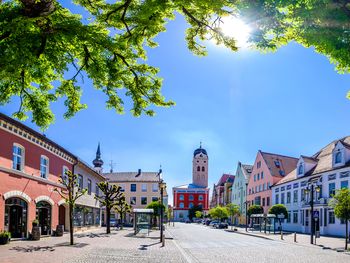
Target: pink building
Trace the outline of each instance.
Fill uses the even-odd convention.
[[[286,175],[296,168],[298,160],[297,158],[275,154],[263,152],[259,150],[257,154],[256,158],[250,178],[248,183],[247,192],[247,198],[248,206],[255,204],[260,205],[264,208],[264,213],[267,213],[269,208],[272,206],[272,192],[270,187],[276,183],[280,180]]]
[[[22,238],[27,237],[32,227],[32,221],[37,218],[43,235],[47,235],[51,234],[51,230],[56,228],[58,224],[65,224],[66,214],[66,208],[62,199],[54,189],[63,187],[58,181],[64,171],[68,169],[72,170],[76,159],[71,153],[39,133],[12,119],[0,113],[0,226],[0,230],[6,230],[11,232],[13,238]]]

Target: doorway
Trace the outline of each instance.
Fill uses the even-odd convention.
[[[60,205],[59,208],[59,225],[63,225],[64,227],[65,232],[66,230],[65,224],[65,220],[66,208],[63,206],[65,205]]]
[[[44,201],[41,201],[37,203],[36,208],[36,218],[38,219],[40,228],[41,228],[41,235],[50,235],[51,233],[51,206],[48,202]]]
[[[27,227],[27,203],[23,200],[19,198],[10,198],[5,201],[5,229],[11,233],[12,238],[22,238],[26,237]]]

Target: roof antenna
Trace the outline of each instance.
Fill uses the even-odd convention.
[[[114,163],[113,160],[110,160],[109,167],[110,165],[110,173],[114,173],[113,172],[114,165],[116,165],[115,161]]]
[[[200,148],[202,148],[202,142],[200,140]]]

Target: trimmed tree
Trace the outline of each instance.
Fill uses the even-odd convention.
[[[65,172],[65,174],[59,179],[59,183],[61,183],[65,187],[60,189],[56,188],[54,189],[65,201],[66,204],[68,204],[69,210],[69,215],[70,237],[70,245],[74,245],[74,239],[73,232],[74,234],[73,216],[73,212],[77,199],[79,198],[87,192],[87,189],[80,189],[79,186],[78,179],[78,175],[74,174],[70,171],[69,170]]]
[[[350,190],[346,188],[342,188],[344,189],[337,190],[335,195],[333,197],[330,202],[330,207],[331,205],[334,209],[334,213],[336,217],[345,221],[345,250],[349,249],[348,248],[348,237],[349,239],[348,232],[348,223],[350,220]]]
[[[188,211],[188,217],[192,222],[192,220],[195,216],[195,213],[198,211],[202,211],[202,206],[200,206],[194,205],[196,206],[192,206]]]
[[[131,205],[126,202],[124,192],[123,195],[120,200],[120,203],[118,204],[114,207],[115,211],[119,214],[120,220],[121,222],[120,229],[123,229],[123,224],[127,213],[131,213],[132,207]]]
[[[289,218],[288,217],[288,212],[286,206],[282,204],[276,204],[272,206],[269,210],[269,214],[273,214],[277,216],[276,217],[281,214],[283,214],[285,219]]]
[[[154,227],[157,226],[157,217],[161,215],[160,214],[162,203],[161,205],[160,201],[154,201],[150,203],[149,203],[146,208],[151,209],[153,209],[153,225]],[[161,210],[165,211],[165,206],[163,203],[163,209]]]
[[[202,218],[203,214],[201,211],[196,211],[195,213],[195,217],[198,218]]]
[[[234,218],[240,215],[240,209],[238,205],[236,204],[231,203],[226,206],[228,212],[230,216],[231,222],[231,229],[232,231],[233,220]]]
[[[254,214],[262,214],[264,211],[262,206],[258,205],[253,205],[249,207],[247,213],[249,217]]]
[[[124,194],[125,193],[121,192],[121,187],[115,184],[111,185],[107,182],[99,182],[98,185],[99,188],[103,194],[103,196],[95,196],[96,200],[100,201],[101,205],[105,207],[106,211],[106,233],[109,234],[110,232],[110,217],[112,208],[118,206],[122,201],[124,197],[125,200]]]
[[[224,219],[229,217],[229,213],[226,207],[216,206],[216,207],[209,210],[209,215],[210,213],[211,218],[217,219],[221,221]]]

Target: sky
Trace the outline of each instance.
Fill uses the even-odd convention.
[[[114,171],[157,171],[162,166],[164,179],[167,183],[170,205],[172,202],[171,187],[192,182],[192,163],[193,153],[201,141],[209,156],[209,188],[215,184],[223,173],[235,174],[238,160],[246,164],[253,164],[258,150],[297,157],[301,155],[311,155],[333,140],[350,134],[349,124],[350,102],[345,96],[350,88],[350,76],[338,74],[325,56],[318,54],[311,48],[307,49],[297,44],[293,43],[281,48],[277,52],[264,54],[257,51],[245,49],[235,53],[207,42],[208,56],[204,57],[195,56],[187,49],[184,37],[187,26],[182,17],[178,16],[176,20],[169,22],[166,33],[161,33],[157,39],[159,47],[148,51],[148,62],[160,68],[160,76],[164,78],[162,93],[167,98],[176,102],[176,106],[169,108],[156,108],[157,115],[153,117],[143,116],[135,119],[128,110],[132,107],[129,101],[126,105],[126,114],[119,115],[105,107],[106,96],[93,88],[88,78],[84,81],[82,102],[88,104],[88,109],[81,111],[68,121],[63,118],[64,109],[63,100],[52,105],[56,118],[55,123],[45,131],[46,136],[89,163],[94,159],[98,142],[100,142],[105,172],[109,171],[111,159],[114,164]],[[8,105],[0,106],[0,111],[10,116],[19,106],[15,99]],[[24,123],[33,129],[41,130],[28,120]]]

